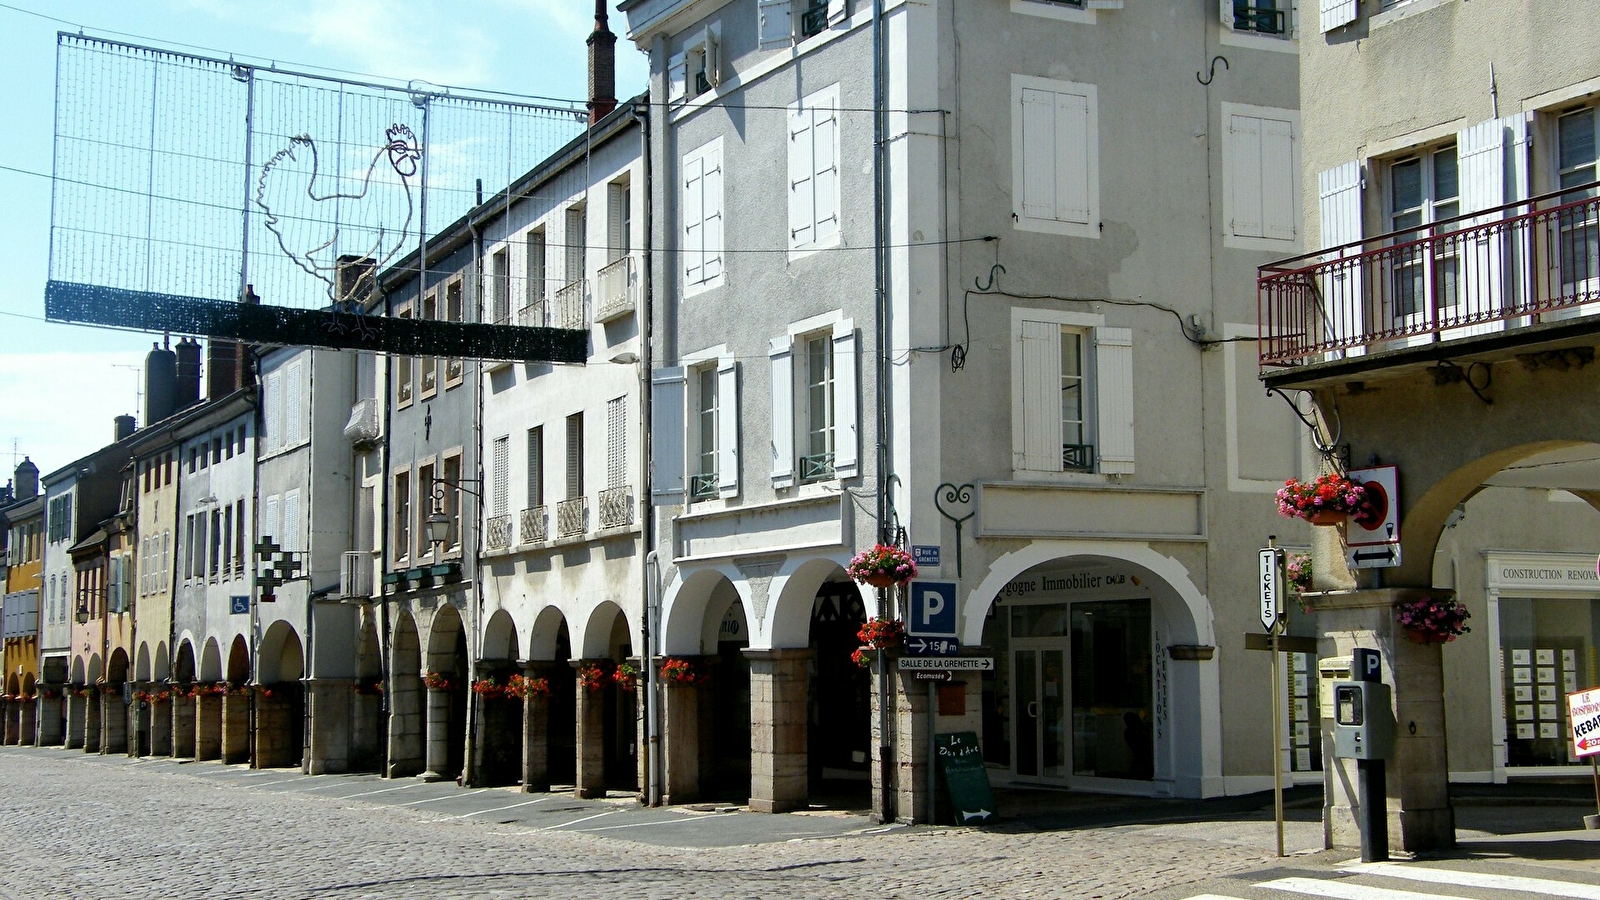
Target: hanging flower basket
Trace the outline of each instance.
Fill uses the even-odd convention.
[[[1364,487],[1341,475],[1323,474],[1310,483],[1291,478],[1277,491],[1276,501],[1280,515],[1303,519],[1315,525],[1338,525],[1351,516],[1361,519],[1368,519],[1375,511]]]
[[[615,666],[612,673],[612,678],[618,688],[624,691],[631,692],[635,690],[642,674],[638,668],[628,663],[624,662]]]
[[[897,619],[889,619],[873,618],[864,623],[858,631],[857,637],[867,649],[879,650],[888,649],[899,649],[903,646],[905,632],[903,622]]]
[[[423,675],[422,680],[425,687],[430,690],[443,691],[449,691],[453,686],[451,680],[445,674],[434,672],[430,672]]]
[[[862,668],[869,668],[875,663],[877,651],[867,647],[861,647],[853,651],[851,657],[852,662]]]
[[[1395,620],[1405,631],[1408,639],[1419,644],[1449,643],[1472,629],[1464,623],[1471,617],[1470,611],[1460,602],[1452,598],[1440,600],[1432,597],[1425,596],[1395,605]]]
[[[551,690],[548,679],[541,677],[529,677],[519,674],[513,674],[509,679],[504,691],[507,696],[519,699],[525,699],[535,697],[549,697]]]
[[[358,681],[352,684],[352,689],[357,695],[366,696],[381,696],[384,692],[384,687],[381,679],[366,681]]]
[[[697,685],[706,683],[709,679],[709,674],[693,662],[679,658],[669,657],[663,660],[658,673],[661,680],[669,684],[690,685]]]
[[[589,692],[602,690],[608,683],[613,683],[612,670],[613,666],[608,662],[592,664],[585,664],[580,666],[577,671],[577,683]]]
[[[855,555],[846,568],[847,575],[854,581],[882,588],[903,584],[916,576],[916,568],[911,556],[904,548],[880,543]]]

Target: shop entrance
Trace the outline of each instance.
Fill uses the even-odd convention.
[[[1014,720],[1015,774],[1020,778],[1062,782],[1069,774],[1069,761],[1066,670],[1067,644],[1061,639],[1019,640],[1012,652],[1012,694],[1017,714]]]

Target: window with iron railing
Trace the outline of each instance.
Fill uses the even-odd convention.
[[[1234,16],[1233,27],[1235,31],[1245,31],[1263,34],[1280,35],[1286,33],[1286,22],[1287,10],[1279,8],[1280,4],[1286,6],[1290,0],[1234,0]]]
[[[587,530],[587,512],[586,499],[582,497],[577,497],[557,502],[557,534],[559,538],[566,538],[580,536]]]
[[[509,548],[511,543],[511,529],[512,521],[510,515],[496,515],[488,518],[485,539],[485,544],[488,550],[503,550]]]
[[[633,313],[635,309],[633,294],[633,256],[624,256],[606,265],[597,274],[596,321],[604,322]]]
[[[547,510],[543,505],[522,509],[520,519],[520,539],[522,543],[539,543],[548,540]]]
[[[603,528],[621,527],[631,525],[634,519],[633,502],[630,485],[608,487],[599,494],[599,525]]]
[[[551,324],[555,327],[566,329],[584,329],[588,327],[585,291],[585,282],[581,279],[566,285],[557,291],[554,298],[554,320]]]

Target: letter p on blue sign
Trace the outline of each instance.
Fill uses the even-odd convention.
[[[907,623],[907,634],[928,637],[957,637],[956,620],[956,583],[949,582],[913,580],[910,585],[910,614]]]

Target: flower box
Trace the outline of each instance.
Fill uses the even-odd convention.
[[[1360,522],[1370,522],[1378,512],[1367,492],[1366,488],[1341,475],[1331,473],[1322,475],[1310,483],[1290,478],[1276,493],[1276,503],[1281,516],[1304,519],[1314,525],[1336,525],[1353,516]]]
[[[911,556],[904,548],[880,543],[855,555],[846,568],[847,575],[858,583],[865,583],[877,588],[885,588],[905,583],[916,576],[916,568]]]
[[[1471,630],[1465,623],[1471,616],[1470,611],[1459,601],[1453,598],[1439,599],[1427,596],[1395,605],[1395,621],[1405,631],[1407,639],[1420,644],[1448,643]]]

